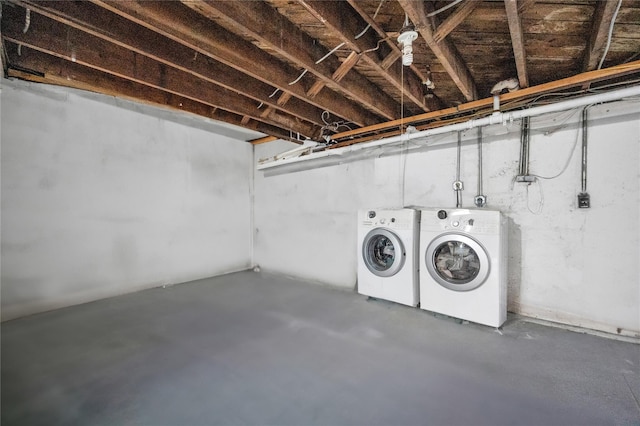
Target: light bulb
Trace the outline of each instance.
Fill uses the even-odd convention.
[[[413,62],[413,53],[412,42],[418,37],[418,33],[413,30],[408,30],[401,33],[398,37],[398,42],[403,45],[402,50],[402,62],[404,66],[410,66]]]

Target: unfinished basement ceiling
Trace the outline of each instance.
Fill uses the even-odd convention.
[[[79,88],[182,110],[264,133],[263,141],[274,139],[329,141],[337,146],[396,134],[409,124],[423,129],[490,113],[492,109],[491,90],[497,82],[516,79],[521,89],[501,96],[502,108],[516,108],[608,87],[637,84],[640,80],[640,2],[633,0],[461,0],[451,1],[365,0],[321,1],[300,0],[234,1],[57,1],[3,0],[2,5],[3,64],[7,76]],[[408,18],[419,36],[413,43],[413,65],[404,67],[398,38]]]

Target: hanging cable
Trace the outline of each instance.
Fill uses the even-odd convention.
[[[576,132],[576,136],[568,158],[562,168],[557,174],[550,176],[543,176],[535,174],[531,174],[529,175],[539,179],[550,180],[557,178],[566,172],[576,150],[578,143],[579,137],[581,134],[581,130],[579,127]],[[589,105],[584,108],[587,109],[592,105]]]
[[[531,209],[529,199],[529,189],[531,185],[531,183],[528,184],[526,188],[527,208],[529,212],[535,215],[539,215],[542,211],[544,206],[544,196],[541,182],[540,181],[536,179],[534,182],[538,184],[539,192],[539,202],[537,210],[535,211]]]
[[[277,87],[271,95],[269,95],[269,98],[273,98],[278,92],[280,89],[278,88]]]
[[[601,69],[611,44],[612,35],[615,22],[623,0],[619,0],[616,8],[611,20],[609,28],[607,41],[606,46],[601,59],[597,68],[598,70]]]
[[[371,26],[371,24],[368,24],[360,33],[355,36],[355,38],[356,40],[363,36],[368,30]],[[377,9],[372,18],[374,21],[381,8],[385,0],[381,0],[379,4]]]
[[[25,21],[25,25],[23,29],[23,33],[27,33],[28,30],[30,26],[31,18],[31,13],[30,9],[27,8],[26,10]]]
[[[379,49],[382,42],[383,42],[389,39],[391,37],[387,37],[379,40],[378,41],[375,48],[372,48],[364,51],[361,53],[367,53],[375,51]]]
[[[289,85],[293,85],[295,84],[302,79],[302,77],[309,71],[306,69],[304,69],[302,73],[293,81],[287,84]]]
[[[330,56],[335,52],[346,44],[345,42],[342,42],[329,52],[321,58],[315,62],[315,64],[319,64],[320,63]]]
[[[430,17],[431,17],[436,15],[454,6],[464,0],[455,0],[443,7],[439,9],[429,13],[425,16]]]

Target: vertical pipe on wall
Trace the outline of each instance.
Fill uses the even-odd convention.
[[[529,176],[529,133],[530,117],[523,117],[521,125],[521,138],[520,157],[519,172],[519,176]]]
[[[478,152],[478,175],[477,194],[474,199],[474,204],[480,208],[486,206],[486,197],[483,193],[483,160],[482,156],[483,152],[483,138],[482,127],[478,127],[478,138],[477,142]]]
[[[461,161],[461,150],[462,144],[461,133],[459,130],[457,133],[457,150],[456,173],[456,179],[453,184],[453,188],[456,194],[456,208],[462,208],[462,196],[461,192],[463,188],[463,184],[460,179]]]
[[[590,208],[590,196],[587,192],[587,153],[588,131],[588,110],[589,106],[584,107],[582,114],[582,147],[581,176],[581,191],[578,195],[578,208]]]
[[[584,194],[587,190],[587,145],[588,139],[587,128],[588,120],[587,122],[588,114],[588,107],[584,107],[582,114],[582,159],[581,182],[581,189]]]

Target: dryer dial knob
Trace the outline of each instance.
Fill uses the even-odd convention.
[[[368,217],[371,219],[376,217],[376,215],[375,211],[369,211],[368,213]]]
[[[447,212],[444,210],[439,210],[437,213],[437,217],[440,219],[446,219],[447,217]]]

